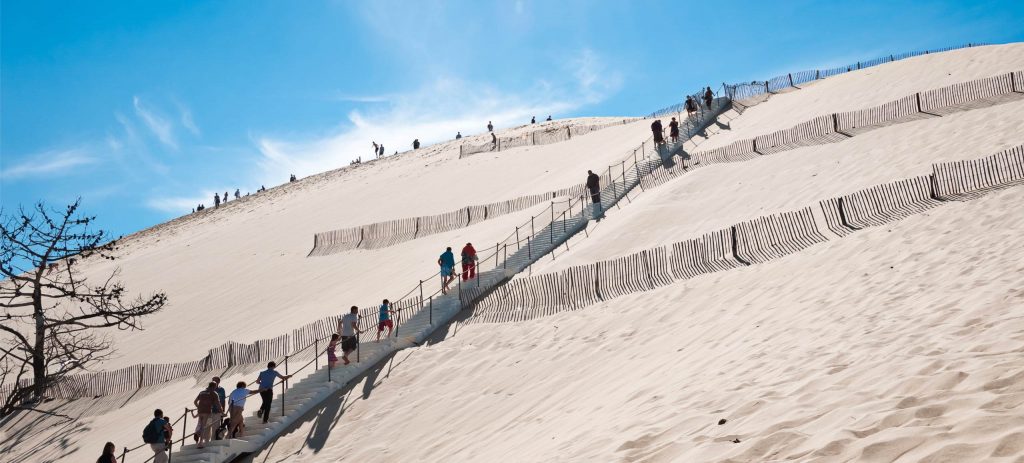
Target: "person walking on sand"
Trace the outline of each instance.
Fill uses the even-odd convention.
[[[266,370],[259,373],[258,377],[259,391],[262,401],[260,410],[257,412],[257,416],[263,418],[263,423],[267,423],[270,418],[273,395],[273,388],[275,380],[279,379],[286,380],[292,377],[289,375],[282,375],[274,369],[276,368],[276,362],[269,362]]]
[[[173,430],[170,424],[164,418],[162,410],[156,409],[154,412],[154,418],[148,423],[143,432],[143,442],[149,444],[151,449],[154,452],[153,463],[168,463],[167,444]]]
[[[213,419],[214,414],[220,414],[221,410],[219,406],[219,398],[216,391],[217,383],[210,381],[208,387],[199,393],[194,401],[194,405],[198,413],[198,422],[197,426],[198,440],[197,448],[202,449],[210,439],[212,430],[216,424]]]
[[[599,218],[603,216],[600,189],[600,177],[596,174],[589,170],[588,171],[588,175],[586,183],[586,187],[591,194],[593,206],[593,218]]]
[[[358,340],[357,335],[361,333],[358,327],[359,319],[357,306],[352,306],[349,313],[343,316],[339,322],[339,329],[343,354],[342,359],[345,366],[351,363],[347,356],[358,348]]]
[[[385,149],[383,144],[380,144],[379,150],[379,154],[378,158],[381,158],[385,156]]]
[[[116,450],[116,446],[111,442],[107,442],[104,446],[101,456],[98,458],[96,463],[118,463],[115,454]]]
[[[706,107],[710,110],[713,104],[714,98],[714,94],[710,87],[707,87],[704,95],[704,99]]]
[[[669,125],[670,129],[670,136],[673,143],[677,143],[679,138],[679,124],[675,117],[672,117],[671,121]]]
[[[240,189],[235,188],[237,189],[236,190],[234,194],[234,196],[236,199],[240,199],[241,198]]]
[[[687,98],[684,105],[687,112],[688,117],[695,117],[696,112],[698,108],[696,102],[692,96],[687,96]]]
[[[438,260],[438,264],[440,268],[440,275],[442,278],[442,293],[446,293],[449,289],[449,285],[454,279],[454,268],[455,262],[451,247],[447,247],[445,252],[441,254]]]
[[[547,121],[552,121],[552,117],[553,116],[549,115],[546,120]]]
[[[340,335],[337,333],[333,333],[331,339],[326,350],[329,366],[329,368],[337,368],[338,358],[336,354],[337,345],[340,340]]]
[[[536,123],[535,118],[535,116],[534,116],[532,117],[531,118],[531,124],[535,124]]]
[[[420,143],[418,139],[414,139],[413,146],[413,148],[414,150],[419,149],[420,145]]]
[[[386,326],[388,332],[386,337],[390,338],[393,328],[393,322],[391,319],[391,315],[397,313],[392,310],[388,299],[384,299],[379,309],[379,320],[377,328],[377,337],[376,341],[379,342],[382,333]]]
[[[476,277],[476,269],[478,258],[476,251],[472,244],[467,242],[461,252],[462,280],[467,281]]]
[[[216,384],[215,393],[217,394],[219,402],[219,409],[221,413],[221,418],[228,415],[227,414],[229,410],[226,406],[226,402],[227,396],[226,392],[224,388],[220,386],[221,381],[220,377],[214,376],[211,381]],[[212,440],[218,440],[215,432]],[[219,419],[215,422],[223,421]]]
[[[491,135],[492,139],[492,147],[491,149],[492,151],[496,149],[497,145],[497,140],[496,136],[492,131]]]
[[[462,138],[461,132],[459,131],[456,136],[455,139],[458,140]]]
[[[664,144],[664,140],[663,136],[664,132],[662,124],[659,118],[651,123],[651,128],[653,136],[654,142],[657,146],[658,145]]]
[[[244,422],[244,410],[246,399],[260,391],[247,389],[245,381],[241,381],[236,384],[236,389],[231,392],[229,396],[230,413],[228,433],[227,434],[229,438],[236,438],[243,437],[245,429]]]
[[[493,132],[493,125],[491,121],[489,121],[487,126],[488,132]]]
[[[379,148],[377,143],[375,141],[372,143],[373,147],[373,152],[375,158],[377,156],[379,152]]]
[[[214,204],[215,202],[215,208],[218,208],[221,202],[221,200],[219,194],[220,193],[215,193]]]

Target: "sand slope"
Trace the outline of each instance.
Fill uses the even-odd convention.
[[[1024,461],[1024,318],[1024,240],[1020,240],[1024,188],[1015,187],[969,203],[954,203],[894,224],[833,240],[771,263],[701,277],[573,312],[519,324],[466,326],[434,345],[400,352],[391,362],[257,457],[256,461],[742,461]],[[496,241],[537,210],[530,210],[383,249],[306,259],[314,232],[449,210],[564,187],[583,180],[583,172],[617,161],[648,135],[648,122],[641,121],[564,142],[457,159],[457,152],[442,149],[311,178],[211,214],[148,233],[127,244],[121,265],[130,290],[165,289],[174,306],[146,322],[146,332],[119,333],[115,340],[121,355],[104,366],[192,360],[228,338],[243,341],[273,336],[352,304],[366,304],[408,289],[431,271],[442,246]],[[683,239],[726,225],[864,187],[926,172],[932,162],[980,157],[1023,142],[1024,103],[1017,102],[879,129],[837,144],[803,148],[748,162],[707,167],[645,193],[612,214],[557,260],[536,266],[533,271],[547,271]],[[1024,68],[1024,48],[1020,44],[963,50],[888,64],[818,82],[808,88],[780,95],[744,113],[705,142],[704,149],[789,126],[820,114],[865,107],[920,90]],[[178,410],[192,400],[196,381],[182,380],[139,396],[75,402],[68,409],[92,408],[90,416],[68,425],[52,420],[3,428],[6,454],[20,461],[85,461],[108,440],[134,446],[150,409]],[[249,375],[226,376],[228,384]]]

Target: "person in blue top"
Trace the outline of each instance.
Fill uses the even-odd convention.
[[[276,366],[276,362],[269,362],[267,370],[260,372],[258,378],[259,391],[262,401],[261,407],[257,413],[257,417],[262,417],[264,424],[269,421],[273,395],[273,388],[275,380],[279,378],[285,380],[289,379],[292,375],[282,375],[275,370]]]
[[[442,292],[445,293],[449,290],[449,284],[455,279],[454,272],[455,261],[451,246],[447,247],[446,251],[442,253],[438,260],[438,264],[440,267],[440,274],[442,278]]]
[[[390,317],[393,314],[397,314],[390,307],[389,299],[384,299],[382,304],[379,309],[379,319],[377,336],[377,340],[379,343],[381,334],[386,326],[388,332],[386,337],[390,337],[393,329],[393,322]]]

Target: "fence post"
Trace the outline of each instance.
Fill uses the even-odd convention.
[[[816,75],[815,80],[816,80],[820,79],[820,70],[816,70]]]
[[[529,235],[527,240],[528,242],[528,260],[532,261],[532,253],[531,238]]]
[[[318,337],[314,339],[315,359],[314,363],[315,367],[315,370],[318,370],[319,366],[318,367],[319,356],[320,352],[318,347],[319,339]]]
[[[534,221],[534,216],[531,216],[531,236],[532,236],[536,234],[535,230]]]
[[[859,62],[857,62],[857,69],[860,70],[861,68],[861,63]]]
[[[429,321],[430,325],[433,325],[432,318],[432,300],[433,296],[430,296],[428,305],[429,307]]]
[[[792,75],[790,72],[788,75],[789,83],[789,84],[792,88],[794,85]]]
[[[520,246],[519,241],[520,241],[519,234],[519,227],[517,226],[515,231],[517,247],[516,249],[519,250]]]
[[[554,201],[552,201],[550,207],[551,214],[551,218],[549,226],[549,243],[553,243],[553,239],[554,221]]]
[[[186,435],[188,427],[187,424],[188,413],[189,411],[188,407],[185,407],[185,411],[183,416],[182,435],[184,439],[185,434]]]
[[[765,81],[764,87],[765,89],[765,93],[770,93],[768,81]]]
[[[502,267],[503,269],[507,269],[507,243],[503,245],[504,251],[503,250],[504,255],[503,258]]]
[[[571,127],[568,127],[567,125],[567,134],[569,139],[571,139]]]
[[[328,364],[328,382],[333,382],[332,379],[332,367],[329,361]]]

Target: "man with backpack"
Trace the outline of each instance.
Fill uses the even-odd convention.
[[[206,388],[198,394],[194,402],[198,415],[197,434],[198,432],[198,443],[197,448],[201,449],[204,448],[206,443],[211,440],[211,434],[214,427],[220,423],[219,417],[222,411],[220,405],[220,399],[217,393],[218,384],[211,381]],[[213,418],[216,413],[218,417],[215,423]]]
[[[467,243],[461,251],[462,281],[467,281],[476,277],[476,269],[478,258],[476,251],[472,244],[467,242]]]
[[[173,430],[169,423],[164,419],[162,410],[156,409],[154,412],[154,419],[145,426],[143,433],[143,439],[145,443],[149,444],[155,455],[154,454],[153,463],[168,463],[167,447],[166,443],[168,439],[165,435],[170,436]]]

